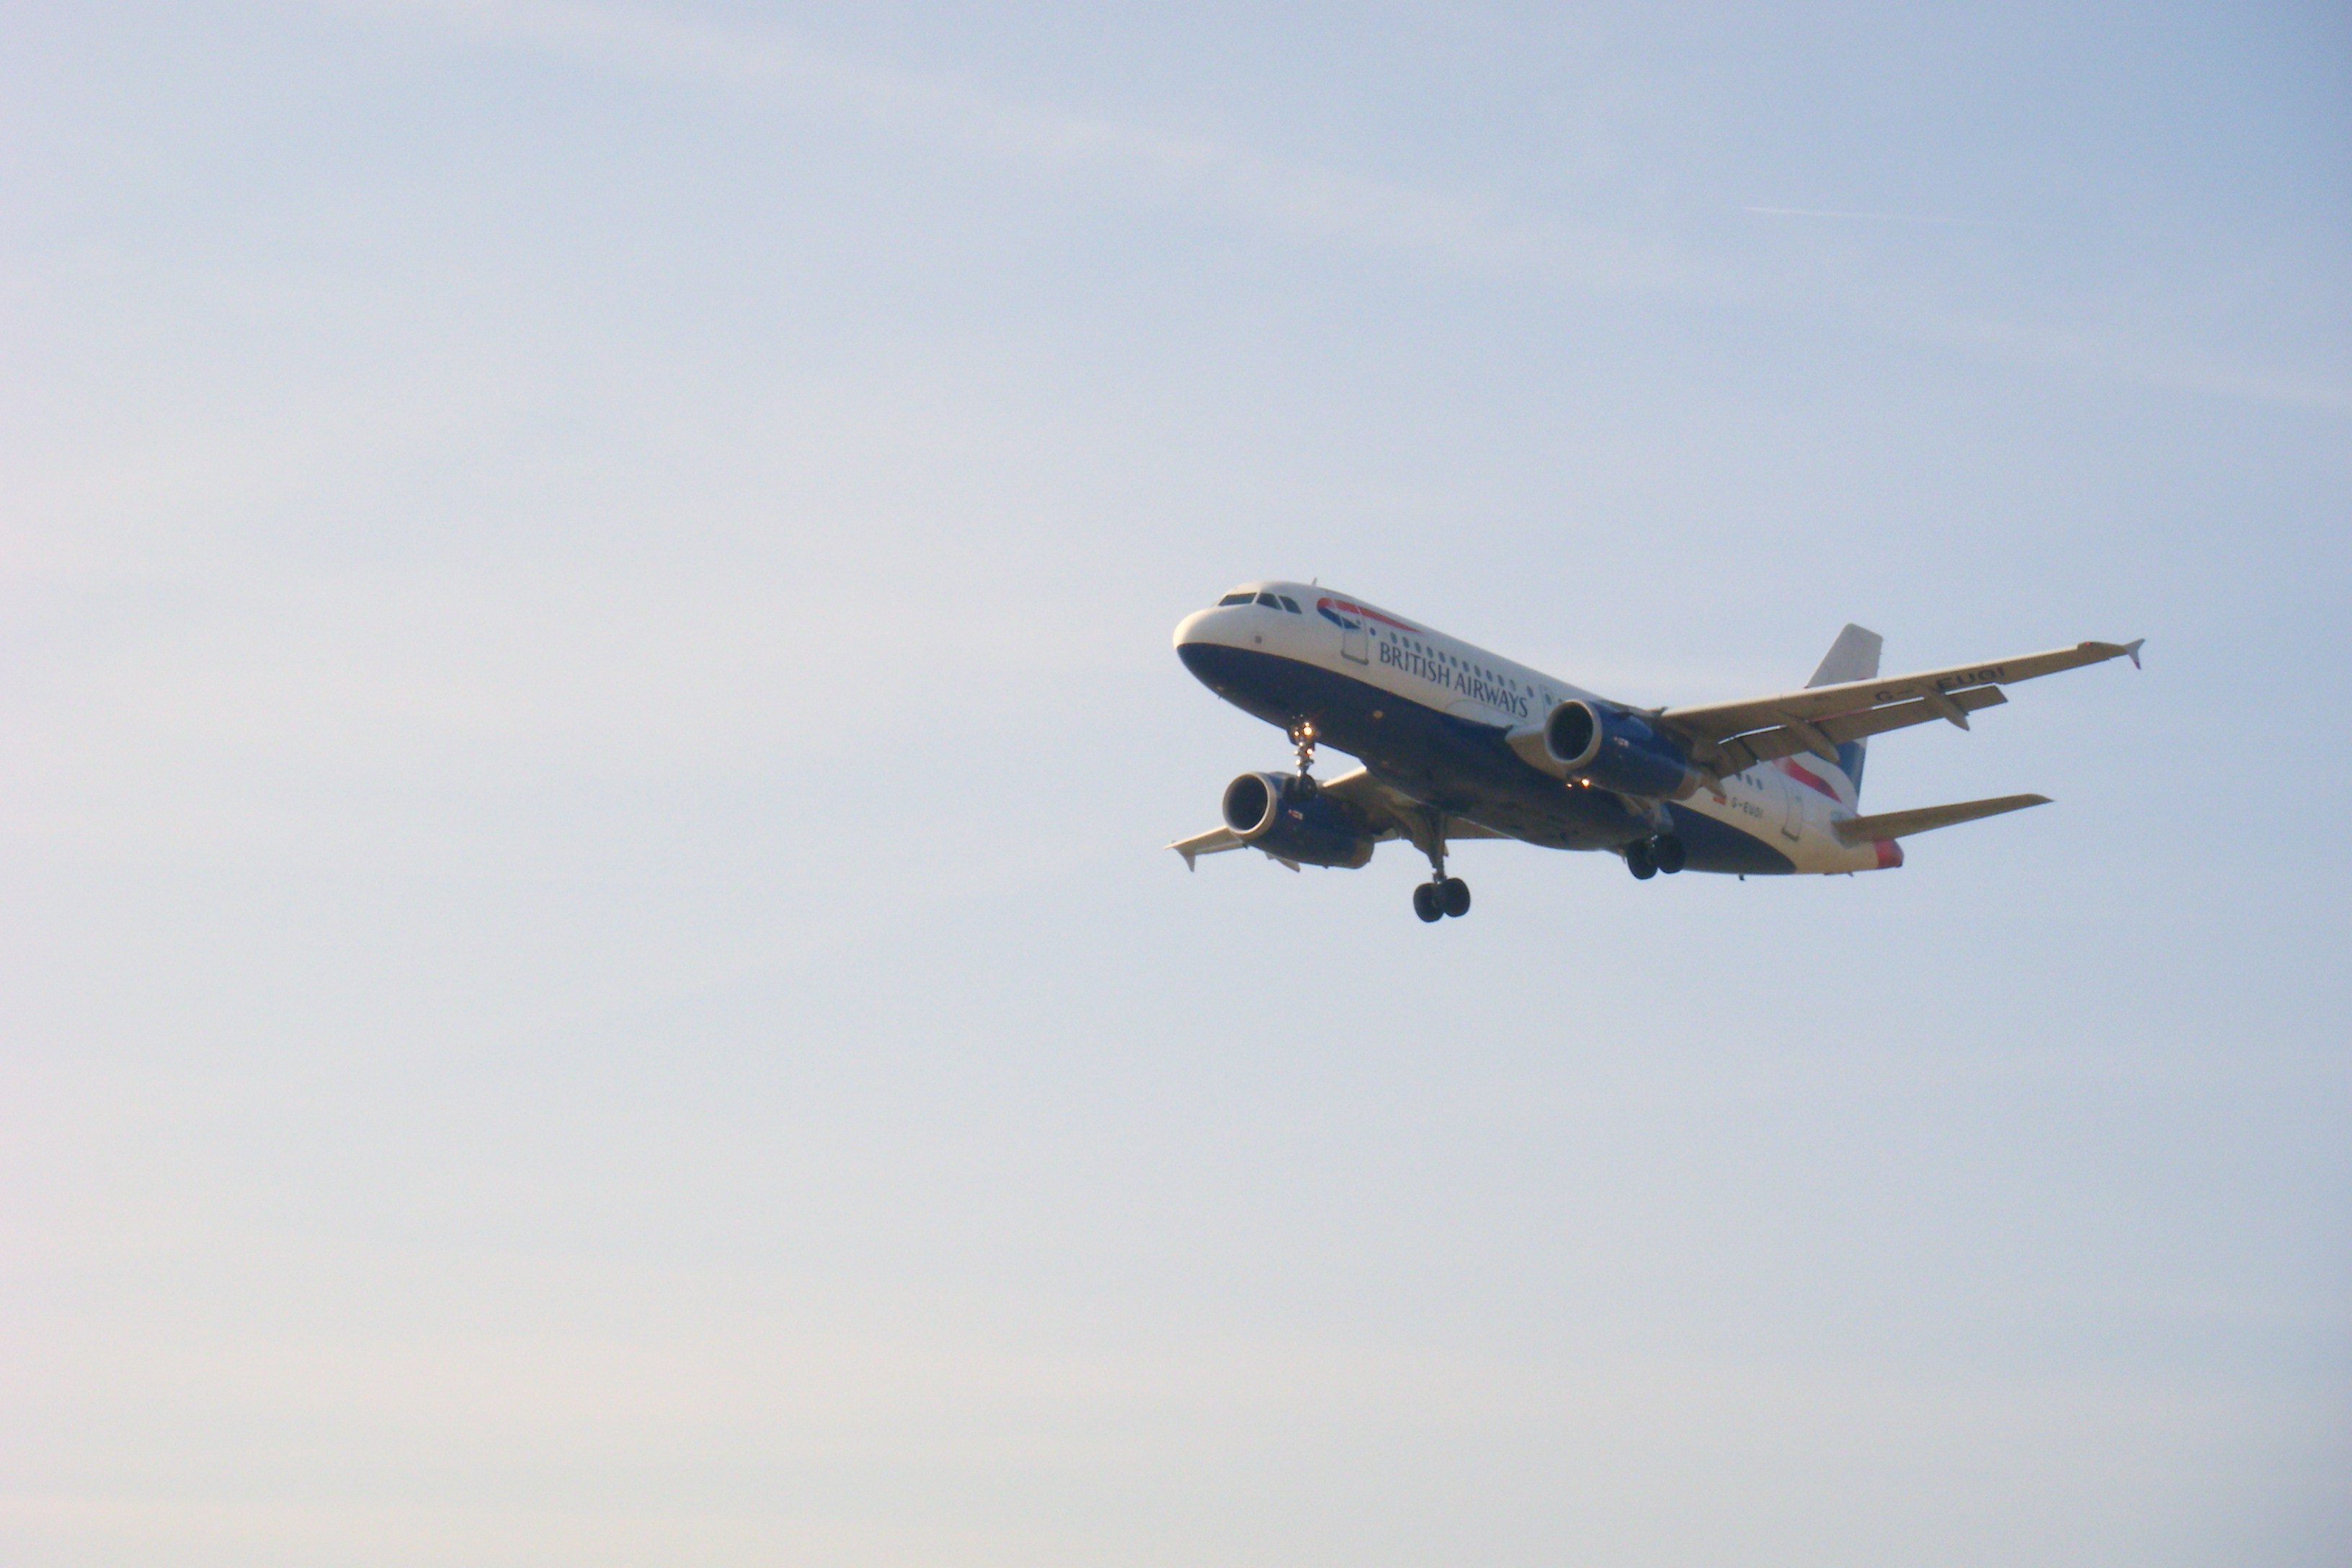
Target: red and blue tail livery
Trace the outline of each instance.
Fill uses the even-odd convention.
[[[1866,743],[1873,734],[1940,719],[1967,730],[1970,713],[2006,702],[2005,685],[2121,657],[2137,665],[2141,643],[2091,642],[2003,660],[1882,678],[1878,634],[1847,625],[1804,688],[1780,694],[1696,707],[1649,708],[1616,701],[1317,585],[1272,582],[1241,586],[1179,623],[1174,646],[1186,668],[1223,699],[1286,731],[1297,752],[1296,772],[1243,773],[1223,792],[1221,826],[1171,845],[1191,867],[1201,855],[1249,847],[1287,866],[1363,867],[1380,842],[1403,839],[1430,859],[1433,877],[1414,889],[1415,913],[1429,922],[1468,911],[1469,888],[1445,870],[1447,844],[1475,837],[1617,854],[1638,879],[1690,869],[1737,874],[1847,873],[1902,866],[1902,837],[2048,802],[2030,794],[1865,816],[1859,800]],[[1321,746],[1351,754],[1361,765],[1327,783],[1311,772]]]

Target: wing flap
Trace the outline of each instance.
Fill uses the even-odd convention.
[[[1908,700],[1954,698],[1961,691],[2023,680],[2124,657],[2137,660],[2140,640],[2126,644],[2087,641],[2077,646],[1991,662],[1807,689],[1759,699],[1666,710],[1659,721],[1693,741],[1710,745],[1756,729],[1788,725],[1793,721],[1814,723]]]
[[[1835,823],[1836,837],[1848,845],[1898,838],[1946,826],[2051,803],[2049,796],[2027,794],[1849,818]]]
[[[1368,769],[1359,768],[1323,786],[1327,792],[1346,800],[1383,826],[1381,841],[1398,837],[1419,843],[1424,835],[1430,808],[1423,802],[1373,777]],[[1446,841],[1508,837],[1473,821],[1450,814],[1439,814],[1444,837]]]
[[[1822,749],[1804,731],[1810,729],[1830,742],[1832,762],[1836,745],[1880,733],[1941,719],[1966,725],[1966,714],[2006,702],[2007,695],[1995,686],[1967,689],[1935,699],[1921,698],[1842,715],[1801,726],[1786,724],[1738,735],[1717,743],[1709,758],[1722,773],[1738,773],[1759,763]]]

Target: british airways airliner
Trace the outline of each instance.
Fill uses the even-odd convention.
[[[1185,668],[1224,700],[1286,731],[1297,752],[1296,773],[1244,773],[1224,789],[1221,827],[1171,844],[1192,868],[1199,856],[1250,847],[1288,867],[1361,868],[1385,839],[1405,839],[1431,860],[1433,878],[1414,888],[1413,910],[1424,922],[1468,912],[1470,889],[1444,868],[1449,842],[1507,837],[1548,847],[1614,852],[1637,879],[1689,869],[1735,874],[1845,873],[1901,866],[1902,837],[2048,802],[2027,794],[1869,816],[1858,811],[1865,744],[1873,734],[1940,719],[1968,730],[1969,714],[2007,701],[2002,685],[2126,656],[2137,667],[2141,643],[2084,642],[2067,649],[1880,679],[1880,636],[1848,624],[1803,689],[1733,702],[1651,709],[1612,700],[1315,584],[1265,582],[1239,587],[1179,623],[1173,641]],[[1326,744],[1360,759],[1362,766],[1325,783],[1311,773],[1318,746]]]

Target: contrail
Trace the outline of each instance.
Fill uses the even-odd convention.
[[[2018,226],[1999,221],[1893,213],[1861,212],[1829,209],[1810,209],[1779,206],[1746,205],[1741,211],[1757,215],[1902,223],[1930,226]]]

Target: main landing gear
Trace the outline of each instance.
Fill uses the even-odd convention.
[[[1415,887],[1412,896],[1413,910],[1423,922],[1432,923],[1448,916],[1459,917],[1466,914],[1471,907],[1471,895],[1465,880],[1445,875],[1441,837],[1434,840],[1442,847],[1431,854],[1433,879]]]
[[[1413,889],[1412,900],[1414,910],[1422,921],[1433,923],[1444,917],[1465,915],[1470,908],[1471,897],[1466,882],[1458,878],[1442,878],[1418,885]]]
[[[1622,852],[1629,870],[1636,879],[1647,879],[1662,872],[1670,875],[1682,871],[1685,863],[1685,850],[1680,839],[1672,834],[1660,834],[1625,845]]]

